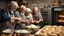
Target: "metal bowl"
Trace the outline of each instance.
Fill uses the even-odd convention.
[[[12,35],[12,33],[14,33],[12,29],[8,29],[1,31],[4,33],[1,33],[7,36]]]
[[[40,26],[35,26],[37,25],[33,26],[29,25],[25,27],[28,28],[26,29],[32,33],[34,33],[40,29]]]
[[[18,30],[14,31],[17,33],[17,36],[30,36],[30,32],[26,30]]]

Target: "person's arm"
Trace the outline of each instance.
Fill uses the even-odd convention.
[[[41,18],[38,20],[43,22],[43,18],[41,13],[39,13],[39,17]]]
[[[20,13],[18,12],[20,11],[16,11],[15,13],[15,17],[21,17]]]
[[[38,13],[39,17],[39,20],[35,20],[35,23],[40,23],[42,21],[43,23],[43,18],[40,12]],[[37,16],[37,18],[38,18],[38,17]]]
[[[10,16],[9,18],[8,14],[6,10],[1,10],[1,16],[2,22],[9,21],[10,21]]]
[[[15,13],[14,11],[14,18],[13,21],[14,19],[17,23],[21,23],[22,18],[19,12],[20,11],[16,11]]]
[[[33,18],[32,13],[30,17],[31,23],[35,23],[34,22]]]
[[[17,23],[21,23],[22,19],[21,17],[15,17],[16,19],[14,20],[17,20]]]
[[[2,22],[11,21],[11,19],[14,20],[15,18],[16,17],[11,17],[8,15],[8,11],[4,9],[2,10],[1,11],[1,17],[2,21],[1,19]]]

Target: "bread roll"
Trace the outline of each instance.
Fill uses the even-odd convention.
[[[57,25],[52,26],[48,25],[49,26],[45,26],[44,29],[43,27],[39,34],[40,35],[44,36],[45,35],[50,36],[64,36],[64,26],[55,26]],[[44,34],[44,35],[43,35],[43,34]]]

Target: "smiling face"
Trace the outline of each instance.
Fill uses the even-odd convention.
[[[17,7],[18,8],[15,4],[11,9],[11,10],[16,11]]]
[[[17,11],[15,10],[19,7],[17,2],[13,1],[12,1],[8,4],[8,8],[13,11]]]
[[[25,6],[21,6],[19,10],[20,12],[25,13],[26,9],[26,7]]]
[[[27,8],[21,8],[20,11],[24,13],[25,13],[26,9]]]

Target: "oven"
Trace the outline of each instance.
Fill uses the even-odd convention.
[[[64,7],[57,6],[59,7],[53,7],[52,10],[52,25],[64,25]]]

